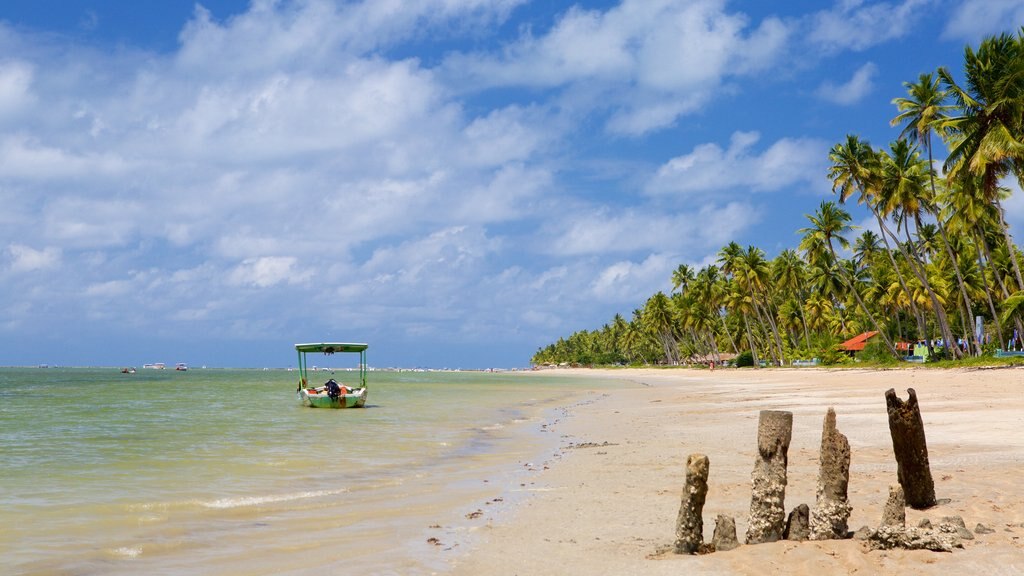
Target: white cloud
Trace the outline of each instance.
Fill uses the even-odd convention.
[[[338,65],[338,54],[366,54],[388,47],[401,40],[430,31],[441,35],[462,28],[466,30],[503,21],[511,11],[526,0],[424,0],[413,2],[398,0],[367,0],[360,2],[339,3],[327,0],[306,0],[302,2],[280,2],[276,0],[254,0],[247,12],[232,17],[225,22],[215,22],[208,10],[197,4],[194,17],[179,35],[182,48],[177,56],[177,67],[203,75],[227,73],[235,75],[274,69],[299,67],[332,68]]]
[[[752,148],[760,139],[758,132],[734,132],[728,149],[723,150],[719,145],[712,143],[697,145],[691,153],[671,159],[660,168],[647,184],[646,189],[650,194],[694,194],[712,191],[725,193],[735,188],[748,188],[754,191],[772,192],[795,186],[816,188],[820,186],[825,174],[824,160],[829,147],[821,140],[781,138],[759,154]]]
[[[811,17],[811,28],[807,40],[826,52],[837,52],[843,50],[861,51],[876,45],[905,36],[918,19],[922,18],[937,0],[906,0],[896,3],[881,2],[868,4],[863,0],[840,0],[835,8],[819,12]]]
[[[265,288],[284,283],[291,284],[298,284],[307,281],[312,275],[312,271],[298,269],[296,265],[298,260],[294,257],[269,256],[265,257],[247,259],[233,269],[228,278],[230,283],[238,285],[249,285],[261,288]]]
[[[10,258],[9,270],[16,272],[24,272],[54,268],[60,264],[62,252],[59,248],[53,247],[47,247],[41,250],[37,250],[25,245],[17,244],[11,244],[6,248]]]
[[[474,78],[473,87],[516,86],[566,89],[571,106],[610,107],[615,111],[607,126],[614,133],[637,136],[673,124],[679,116],[693,112],[706,103],[726,79],[766,70],[780,55],[791,30],[779,19],[768,19],[749,29],[749,18],[740,13],[728,13],[722,0],[705,0],[683,3],[660,0],[626,0],[605,12],[574,7],[567,11],[547,34],[537,37],[528,32],[498,55],[461,54],[450,57],[445,66],[448,73]]]
[[[115,176],[124,173],[129,166],[119,154],[110,152],[99,153],[91,152],[78,152],[48,145],[23,135],[14,135],[0,140],[0,178],[10,178],[39,181],[101,176]]]
[[[836,85],[830,82],[825,82],[815,91],[815,95],[822,99],[839,105],[848,106],[859,102],[874,89],[873,79],[877,74],[877,66],[869,61],[859,68],[849,81],[840,85]]]
[[[0,63],[0,120],[21,110],[35,99],[31,91],[34,72],[30,64],[14,60]]]
[[[757,221],[756,212],[749,206],[737,203],[730,203],[723,206],[704,204],[692,212],[671,214],[659,214],[644,210],[632,209],[616,212],[604,209],[584,214],[571,214],[564,216],[553,239],[547,243],[547,250],[558,255],[590,255],[671,250],[676,253],[695,254],[735,236]]]
[[[962,40],[974,43],[984,36],[1003,32],[1016,33],[1024,21],[1024,0],[963,0],[952,13],[943,31],[943,38]]]
[[[641,262],[621,261],[614,263],[602,270],[589,289],[594,297],[603,301],[640,303],[667,284],[671,271],[678,263],[662,254],[652,254]]]

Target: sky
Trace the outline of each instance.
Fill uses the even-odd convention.
[[[851,132],[882,148],[898,136],[892,99],[905,95],[904,83],[944,65],[959,77],[964,47],[1024,25],[1024,0],[763,1],[685,0],[484,0],[250,1],[4,0],[0,16],[0,365],[136,366],[151,362],[232,367],[294,366],[296,342],[367,341],[372,366],[455,368],[523,368],[536,350],[576,331],[598,329],[619,313],[628,319],[651,294],[671,290],[671,272],[680,264],[704,266],[730,241],[761,247],[771,257],[797,245],[808,214],[833,196],[827,176],[827,151]],[[1006,206],[1014,231],[1024,226],[1024,201],[1018,192]],[[856,222],[871,226],[866,211],[848,205]]]

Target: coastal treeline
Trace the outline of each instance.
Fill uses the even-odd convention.
[[[836,198],[820,203],[799,232],[800,244],[770,259],[761,248],[730,243],[719,250],[716,263],[698,269],[681,263],[671,276],[672,292],[654,294],[627,319],[620,314],[599,329],[580,331],[538,350],[531,360],[536,364],[671,364],[716,361],[729,354],[754,363],[787,364],[793,360],[817,358],[826,363],[841,359],[837,344],[864,331],[879,332],[865,352],[886,360],[907,355],[906,342],[928,347],[931,358],[959,359],[1019,345],[1024,331],[1024,280],[1021,270],[1022,253],[1012,240],[1002,204],[1011,193],[1002,183],[1011,176],[1024,186],[1024,30],[985,38],[977,48],[965,47],[961,81],[943,67],[904,83],[906,94],[893,100],[895,111],[890,124],[903,128],[896,140],[880,148],[852,133],[830,149],[828,174]],[[867,207],[879,229],[857,232],[844,205],[851,202]],[[941,165],[936,163],[934,145],[944,146],[946,155]],[[982,317],[982,330],[976,330],[975,318]]]

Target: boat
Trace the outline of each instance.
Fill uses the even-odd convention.
[[[126,374],[135,374],[137,370],[133,367],[126,367],[121,369],[121,373]]]
[[[151,364],[144,364],[143,367],[145,369],[161,369],[159,370],[165,369],[165,364],[163,363],[153,363]]]
[[[356,408],[365,406],[367,395],[366,374],[367,370],[366,357],[367,343],[305,343],[294,345],[298,355],[299,381],[296,392],[300,401],[303,406],[318,408]],[[353,353],[359,355],[358,382],[349,384],[338,382],[332,377],[321,385],[311,387],[308,380],[307,355],[316,353],[328,355],[339,353]]]
[[[177,371],[186,371],[189,369],[188,368],[187,364],[183,363],[177,363],[175,367],[176,372]]]

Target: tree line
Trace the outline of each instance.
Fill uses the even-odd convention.
[[[678,364],[696,361],[721,361],[722,353],[749,354],[755,363],[785,364],[795,359],[837,360],[837,343],[865,331],[879,331],[877,352],[894,359],[906,354],[899,342],[921,342],[930,349],[931,357],[956,359],[984,354],[1023,335],[1024,283],[1020,267],[1021,253],[1012,240],[1002,204],[1011,193],[1002,183],[1011,176],[1024,187],[1024,26],[1016,33],[986,37],[977,48],[965,47],[961,83],[944,66],[904,84],[907,94],[892,101],[897,111],[890,123],[903,128],[896,140],[879,149],[853,133],[830,149],[828,174],[836,199],[823,202],[808,218],[798,246],[769,259],[761,248],[730,243],[719,250],[716,263],[698,269],[681,263],[671,276],[672,292],[654,294],[626,320],[620,313],[598,330],[582,330],[536,351],[531,361],[536,364]],[[856,236],[845,204],[854,201],[870,210],[880,231],[865,230]],[[948,152],[940,168],[934,163],[933,141],[938,139]],[[974,329],[977,316],[984,318],[981,338]]]

